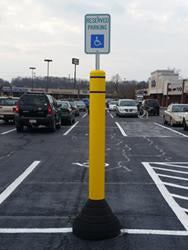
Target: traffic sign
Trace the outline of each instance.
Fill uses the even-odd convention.
[[[110,33],[111,19],[109,14],[88,14],[86,15],[85,16],[85,53],[90,54],[106,54],[110,53]]]
[[[79,59],[77,58],[72,58],[72,64],[79,65]]]

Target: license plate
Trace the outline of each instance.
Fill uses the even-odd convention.
[[[30,123],[36,123],[38,121],[34,120],[29,120]]]

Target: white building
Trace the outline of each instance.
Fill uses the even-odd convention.
[[[183,82],[184,81],[179,78],[179,74],[174,72],[173,70],[157,70],[153,72],[152,71],[150,79],[149,80],[148,95],[150,98],[154,98],[158,99],[162,107],[163,106],[167,106],[169,103],[174,102],[181,102],[181,100],[183,92]]]

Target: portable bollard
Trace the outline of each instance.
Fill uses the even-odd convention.
[[[120,225],[119,221],[112,211],[105,199],[105,92],[106,88],[105,79],[105,72],[100,70],[96,70],[90,72],[90,99],[89,122],[89,198],[86,203],[80,214],[76,218],[73,223],[73,233],[77,236],[83,239],[92,240],[102,240],[112,238],[118,236],[120,233]]]

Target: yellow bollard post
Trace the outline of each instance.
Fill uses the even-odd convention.
[[[101,70],[96,70],[90,72],[90,100],[89,123],[89,198],[80,214],[76,218],[73,223],[73,233],[77,236],[83,239],[92,240],[102,240],[115,237],[120,234],[120,225],[119,221],[112,211],[105,199],[105,93],[106,89],[105,78],[105,72]]]
[[[89,199],[94,200],[103,200],[105,197],[105,138],[105,72],[100,70],[90,72],[90,105],[89,128]]]

